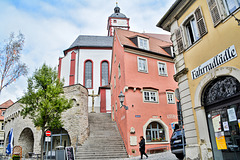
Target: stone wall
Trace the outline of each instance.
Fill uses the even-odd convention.
[[[75,85],[64,87],[64,96],[69,99],[73,99],[74,103],[73,107],[62,113],[63,128],[68,132],[72,146],[76,147],[76,145],[80,145],[85,141],[89,134],[88,113],[88,92],[86,88],[79,84]],[[27,138],[28,135],[31,136],[31,131],[33,136],[33,152],[36,153],[40,153],[41,147],[40,143],[41,133],[41,129],[38,127],[36,128],[30,119],[26,117],[24,120],[20,113],[22,108],[20,103],[17,102],[6,110],[4,122],[5,122],[5,147],[7,144],[10,130],[13,128],[14,146],[18,145],[23,146],[23,150],[24,154],[25,154],[31,150],[31,147],[24,147],[26,145],[31,143]]]

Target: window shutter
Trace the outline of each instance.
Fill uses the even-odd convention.
[[[180,53],[184,51],[183,40],[180,26],[175,32],[177,45],[178,49],[179,54]]]
[[[200,37],[204,36],[207,32],[206,24],[205,23],[202,12],[199,6],[195,11],[194,13],[195,15],[198,28],[199,29]]]
[[[214,25],[215,26],[221,22],[221,17],[219,9],[217,5],[217,4],[216,0],[207,0],[211,15]]]

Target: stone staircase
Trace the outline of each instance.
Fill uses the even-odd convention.
[[[86,159],[90,160],[95,159],[107,159],[122,158],[126,158],[128,157],[124,144],[117,127],[116,123],[111,120],[110,114],[104,113],[89,113],[90,135],[87,140],[86,140],[82,146],[78,146],[76,154],[76,160]]]

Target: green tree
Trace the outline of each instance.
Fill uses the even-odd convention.
[[[25,105],[22,105],[23,109],[21,115],[25,118],[27,117],[31,119],[36,127],[40,127],[42,132],[41,139],[41,154],[43,160],[43,153],[44,135],[46,130],[60,129],[63,125],[61,118],[61,113],[66,110],[72,107],[72,101],[67,99],[63,96],[63,82],[59,81],[56,69],[53,69],[45,64],[39,69],[34,72],[32,77],[28,79],[28,86],[27,91],[19,102]]]
[[[22,33],[18,33],[20,34],[16,37],[15,37],[14,33],[11,33],[9,38],[5,43],[4,45],[1,45],[0,52],[0,94],[3,89],[15,81],[21,76],[23,75],[27,75],[27,68],[25,64],[20,61],[21,52],[23,48],[24,42],[24,37]]]

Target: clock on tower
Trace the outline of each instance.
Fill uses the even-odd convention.
[[[116,7],[114,8],[114,12],[110,17],[109,15],[108,22],[108,28],[107,26],[108,32],[108,36],[113,36],[114,32],[114,28],[119,28],[129,30],[130,26],[129,25],[129,18],[127,18],[124,14],[120,13],[120,7],[118,7],[118,3],[116,3]]]

